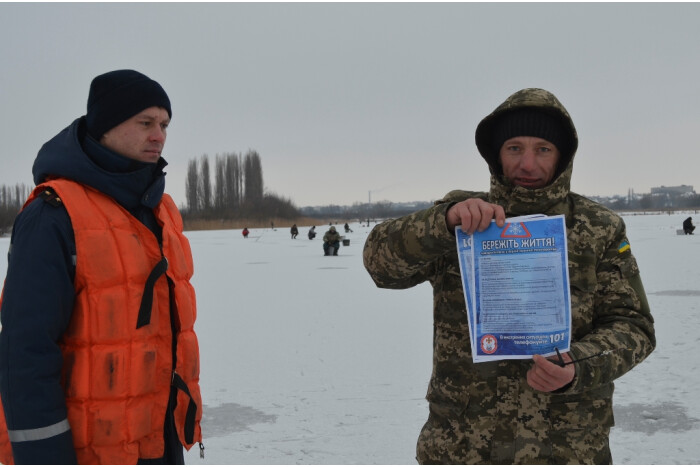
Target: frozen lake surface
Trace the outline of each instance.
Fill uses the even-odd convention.
[[[298,239],[291,240],[288,228],[254,229],[246,240],[239,230],[186,232],[193,249],[199,315],[196,327],[201,348],[201,382],[204,405],[203,429],[206,458],[200,459],[197,447],[185,455],[188,464],[415,464],[415,442],[427,415],[427,403],[424,398],[431,370],[432,346],[432,296],[429,284],[402,291],[378,290],[362,266],[362,247],[370,228],[353,223],[349,246],[341,247],[338,257],[323,257],[320,239],[328,226],[317,226],[318,237],[311,241],[305,236],[309,226],[301,226]],[[610,434],[613,459],[616,464],[700,464],[700,377],[698,353],[700,346],[700,236],[676,236],[676,230],[688,214],[667,215],[624,216],[633,252],[637,258],[656,324],[658,344],[655,352],[644,362],[617,381],[614,401],[616,425]],[[0,251],[7,252],[9,238],[1,238]]]

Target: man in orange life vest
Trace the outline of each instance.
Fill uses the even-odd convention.
[[[36,187],[15,221],[8,258],[8,268],[0,305],[0,394],[4,411],[0,411],[0,462],[29,464],[80,463],[95,464],[184,463],[183,449],[201,442],[201,398],[199,386],[199,349],[193,326],[196,316],[195,293],[190,281],[194,267],[189,243],[182,233],[182,219],[172,199],[164,191],[166,162],[161,156],[172,112],[169,98],[159,83],[134,70],[117,70],[94,77],[90,87],[86,113],[41,147],[32,170]]]

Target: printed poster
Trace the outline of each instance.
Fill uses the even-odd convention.
[[[475,362],[509,359],[525,359],[537,354],[546,356],[568,351],[570,345],[571,313],[565,221],[564,216],[549,216],[536,215],[508,219],[501,229],[494,222],[483,232],[467,235],[458,226],[455,230],[460,267],[467,308],[472,355]]]

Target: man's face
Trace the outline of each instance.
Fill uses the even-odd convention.
[[[505,177],[514,185],[532,189],[545,187],[552,181],[560,155],[556,146],[548,141],[540,138],[527,136],[519,136],[506,140],[501,147],[499,155]]]
[[[170,121],[167,111],[163,108],[154,106],[146,109],[106,132],[99,142],[104,146],[128,158],[143,162],[154,163],[160,158],[166,138],[166,131]]]

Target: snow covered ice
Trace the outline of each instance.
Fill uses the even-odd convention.
[[[246,240],[239,230],[188,232],[195,263],[194,283],[198,302],[197,331],[200,343],[205,459],[200,459],[196,445],[184,456],[187,464],[415,464],[415,442],[428,413],[424,398],[431,370],[432,346],[432,292],[428,283],[403,291],[378,289],[362,267],[362,247],[370,228],[354,223],[349,246],[341,246],[338,257],[323,257],[321,238],[328,226],[317,226],[318,237],[309,241],[306,236],[309,226],[300,226],[298,239],[291,240],[288,227],[253,229]],[[612,458],[616,464],[700,464],[700,373],[698,353],[700,349],[700,235],[678,236],[675,231],[689,214],[624,216],[633,253],[637,258],[656,326],[658,346],[649,358],[617,381],[614,402],[616,424],[611,433]],[[0,238],[0,251],[7,252],[10,238]]]

